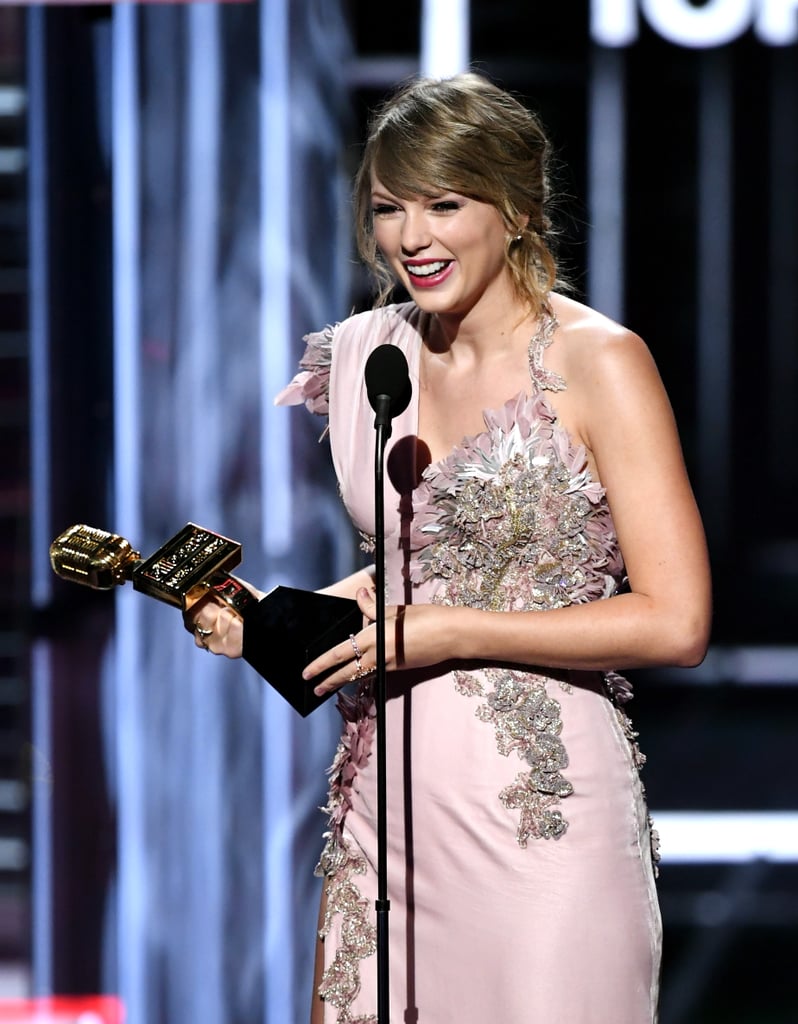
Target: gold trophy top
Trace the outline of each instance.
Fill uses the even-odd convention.
[[[108,590],[129,580],[135,567],[141,563],[140,553],[134,550],[129,542],[123,537],[86,525],[73,525],[53,541],[50,547],[50,558],[53,569],[57,575],[69,581],[80,583],[93,589]]]
[[[241,544],[190,522],[145,561],[124,537],[82,524],[72,526],[54,540],[50,547],[51,564],[57,576],[95,589],[106,590],[132,579],[134,589],[185,610],[214,586],[229,582],[227,572],[241,560]],[[223,600],[229,600],[222,589],[219,594]]]

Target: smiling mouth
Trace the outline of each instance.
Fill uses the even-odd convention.
[[[404,263],[405,269],[411,278],[431,278],[441,273],[445,270],[452,264],[453,260],[440,260],[419,264],[412,264]]]

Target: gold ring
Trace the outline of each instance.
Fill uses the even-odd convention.
[[[355,673],[354,673],[349,677],[349,681],[353,682],[374,674],[376,672],[376,668],[369,668],[360,666]]]

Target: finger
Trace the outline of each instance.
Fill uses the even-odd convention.
[[[216,623],[213,636],[209,641],[209,649],[212,653],[226,656],[232,658],[237,658],[243,656],[243,621],[241,617],[230,610],[222,609]]]
[[[373,664],[373,649],[374,630],[367,628],[356,635],[351,634],[347,640],[340,643],[307,665],[303,672],[303,678],[307,680],[322,676],[326,677],[318,681],[313,693],[322,696],[349,683],[370,676],[375,670]]]
[[[362,586],[357,592],[356,597],[357,603],[361,611],[367,619],[371,622],[375,621],[377,615],[376,594],[374,590]]]
[[[219,623],[219,610],[211,603],[195,616],[193,622],[194,645],[210,651],[211,644],[217,635],[217,630]]]
[[[362,664],[358,667],[351,664],[347,667],[328,676],[314,688],[314,695],[323,696],[348,684],[374,675],[375,669]]]
[[[339,673],[324,679],[324,682],[314,687],[313,692],[315,696],[320,697],[324,696],[339,689],[350,681],[348,676],[341,677]]]
[[[218,606],[216,599],[211,594],[207,594],[190,603],[183,613],[183,620],[186,630],[191,633],[195,633],[195,627],[198,621],[202,621],[202,614],[210,607]]]
[[[195,645],[216,654],[223,654],[229,657],[241,657],[243,644],[243,622],[240,616],[228,607],[217,602],[210,602],[195,615],[193,628]]]
[[[195,646],[208,650],[208,641],[213,633],[213,629],[206,629],[196,622],[194,629],[194,638]]]
[[[302,674],[303,679],[311,679],[324,672],[339,666],[351,663],[353,672],[355,670],[358,657],[362,660],[364,649],[361,643],[364,635],[361,633],[338,644],[321,655],[306,666]]]

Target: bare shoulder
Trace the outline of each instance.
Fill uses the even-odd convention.
[[[659,377],[648,345],[638,334],[589,306],[565,296],[557,294],[552,297],[552,306],[559,324],[551,351],[551,358],[546,361],[564,377],[569,387],[580,390],[584,385],[592,391],[601,381],[622,383],[629,375],[641,377],[641,383],[650,376],[658,382]]]
[[[649,350],[642,338],[630,329],[591,307],[564,295],[556,294],[552,296],[552,306],[560,326],[555,336],[559,356],[571,362],[606,358],[614,355],[623,355],[625,350]]]
[[[560,325],[546,359],[547,365],[565,378],[567,388],[558,404],[572,432],[592,450],[614,428],[627,437],[630,430],[639,430],[644,423],[654,421],[671,429],[672,411],[660,374],[648,346],[638,334],[588,306],[557,294],[551,303]]]

